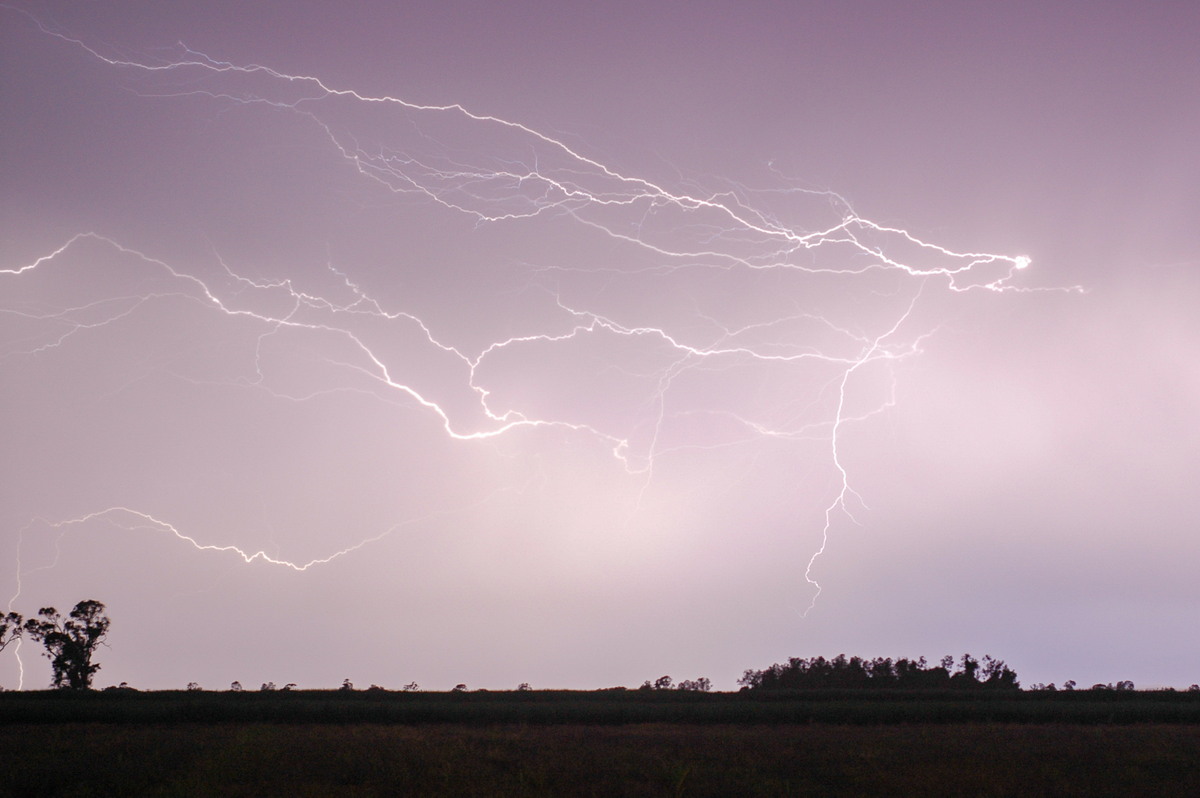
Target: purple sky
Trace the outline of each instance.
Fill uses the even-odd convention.
[[[666,673],[731,688],[742,671],[793,656],[995,654],[1032,682],[1132,680],[1141,687],[1200,682],[1200,491],[1200,146],[1199,7],[1194,3],[564,3],[212,2],[21,2],[0,6],[0,564],[0,604],[25,613],[96,597],[114,621],[97,682],[152,688],[276,684],[509,688],[633,686]],[[0,686],[48,684],[48,663],[29,645],[0,654]]]

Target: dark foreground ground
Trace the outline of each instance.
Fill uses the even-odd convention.
[[[1200,796],[1200,726],[1088,726],[987,724],[895,726],[751,726],[654,724],[591,726],[340,725],[252,724],[123,726],[87,724],[3,726],[0,735],[4,764],[0,793],[5,796],[85,796],[118,795],[175,796],[647,796]]]
[[[535,693],[339,695],[313,692],[292,695],[148,693],[65,696],[60,693],[0,694],[0,796],[267,796],[863,796],[1200,796],[1200,728],[1191,697],[1069,697],[1065,702],[965,700],[949,696],[795,696],[762,702],[734,696],[663,696]]]

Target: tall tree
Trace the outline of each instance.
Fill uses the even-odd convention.
[[[46,649],[45,654],[51,661],[54,687],[85,690],[90,688],[93,675],[101,666],[92,662],[93,654],[106,636],[110,623],[103,603],[93,600],[84,600],[75,605],[65,620],[54,607],[41,608],[37,617],[25,621],[24,630]]]

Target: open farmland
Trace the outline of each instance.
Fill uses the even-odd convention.
[[[1028,795],[1200,795],[1200,702],[1191,694],[1070,695],[1050,697],[1025,693],[1003,700],[955,700],[950,696],[845,695],[779,696],[765,701],[740,694],[665,695],[630,692],[418,693],[303,691],[284,693],[127,693],[68,694],[50,692],[0,694],[0,744],[9,765],[0,776],[0,795],[298,795],[545,796]]]

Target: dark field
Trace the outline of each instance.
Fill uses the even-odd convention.
[[[0,796],[106,795],[725,796],[881,795],[1062,796],[1200,795],[1200,703],[1188,694],[1139,694],[1046,701],[1024,694],[1001,700],[919,696],[778,696],[766,701],[733,694],[650,695],[630,693],[302,693],[8,693],[0,695]]]

